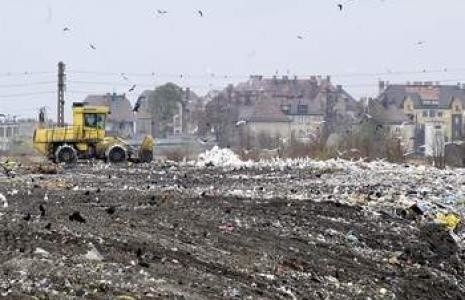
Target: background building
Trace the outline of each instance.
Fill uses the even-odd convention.
[[[267,134],[273,137],[277,135],[284,139],[297,138],[303,141],[311,141],[320,137],[334,133],[344,134],[350,128],[359,114],[360,104],[341,87],[333,85],[329,77],[314,76],[304,79],[296,77],[291,78],[287,76],[266,78],[262,76],[251,76],[248,81],[229,87],[213,96],[206,108],[207,117],[203,123],[201,132],[207,135],[212,133],[221,146],[237,144],[237,131],[242,132],[236,125],[247,126],[251,135]]]
[[[15,139],[19,134],[19,124],[16,119],[17,118],[12,117],[2,114],[0,114],[0,151],[9,151],[12,147],[13,143]]]
[[[425,146],[426,128],[428,124],[434,124],[434,127],[440,127],[445,142],[455,141],[463,139],[464,127],[463,120],[464,116],[465,88],[463,85],[440,85],[439,83],[427,82],[418,82],[392,85],[385,82],[379,82],[380,92],[378,100],[386,110],[396,112],[396,114],[402,114],[407,117],[409,121],[415,124],[416,132],[415,137],[416,147]]]
[[[86,97],[84,101],[86,105],[95,106],[106,106],[110,108],[110,114],[106,121],[106,129],[109,135],[116,135],[125,138],[132,138],[134,135],[134,116],[132,106],[130,102],[126,97],[125,94],[120,95],[108,93],[104,95],[90,95]]]

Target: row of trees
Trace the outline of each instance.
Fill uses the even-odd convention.
[[[363,158],[372,159],[383,158],[393,162],[401,162],[405,159],[405,150],[399,138],[393,137],[390,131],[374,124],[366,123],[361,125],[357,130],[348,132],[344,135],[338,134],[332,134],[329,136],[319,135],[310,140],[303,140],[297,137],[294,132],[288,137],[282,137],[281,135],[263,131],[251,134],[250,132],[239,134],[240,137],[239,150],[246,149],[278,149],[281,156],[294,158],[307,156],[322,159],[326,159],[338,157],[347,159],[358,158]]]

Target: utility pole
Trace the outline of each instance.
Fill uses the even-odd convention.
[[[58,88],[57,109],[57,125],[60,126],[64,126],[64,107],[65,101],[64,97],[66,85],[65,84],[66,75],[65,74],[65,65],[63,62],[59,62],[58,67]]]

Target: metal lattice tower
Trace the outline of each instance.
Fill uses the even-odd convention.
[[[57,125],[60,126],[64,126],[64,119],[65,89],[65,78],[66,80],[65,71],[65,65],[63,62],[59,62],[58,67],[58,88],[57,109]]]

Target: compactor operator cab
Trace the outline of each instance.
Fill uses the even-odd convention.
[[[91,113],[84,113],[83,118],[84,116],[84,126],[86,127],[98,129],[105,129],[105,120],[106,116],[105,114]]]
[[[105,137],[105,124],[107,116],[110,112],[108,107],[98,106],[86,106],[86,103],[73,103],[73,126],[83,129],[83,131],[88,133],[90,139],[92,134],[97,138],[101,138]]]

